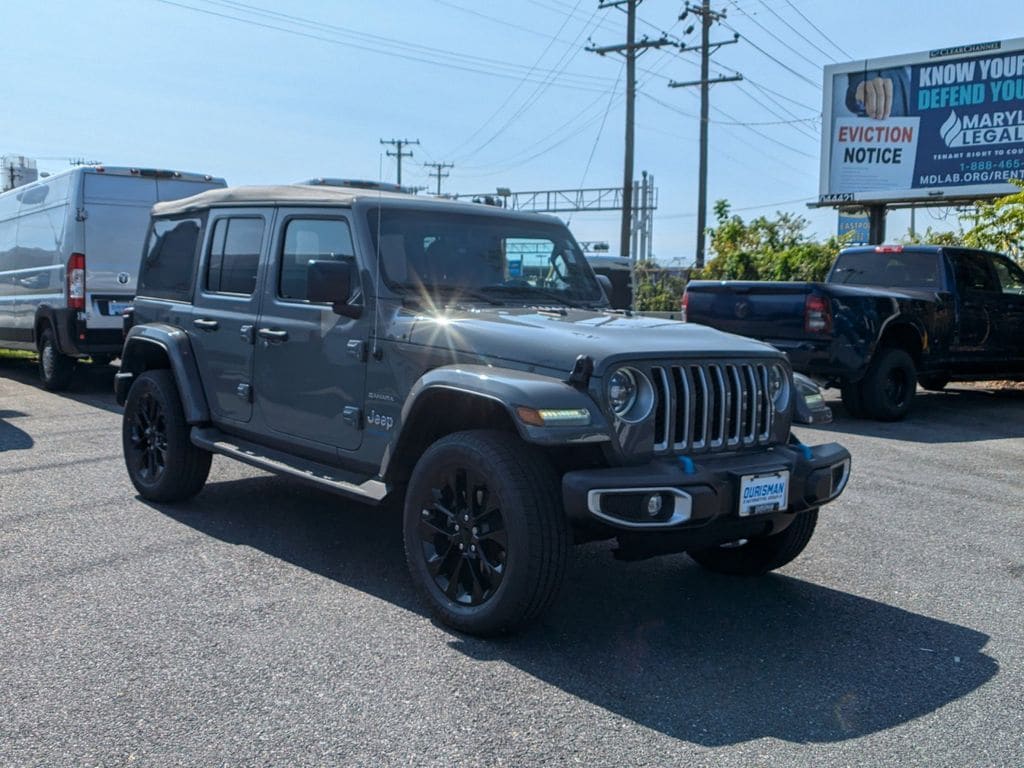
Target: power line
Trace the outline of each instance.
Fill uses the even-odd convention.
[[[785,0],[788,6],[794,10],[804,21],[816,31],[837,50],[848,59],[855,58],[847,52],[802,12],[799,9],[791,0]]]
[[[564,71],[580,51],[578,43],[590,24],[588,20],[570,45],[560,56],[555,65],[559,69],[553,70],[550,77],[536,86],[533,91],[507,120],[484,141],[470,152],[455,159],[466,160],[478,154],[492,143],[510,127],[537,102],[546,91],[560,71]],[[479,131],[488,126],[491,122],[512,99],[523,83],[521,82],[491,116],[473,135],[479,135]],[[553,40],[545,49],[535,63],[535,68],[553,44]],[[568,16],[560,27],[559,34],[565,27],[569,21]],[[583,0],[577,0],[576,7],[581,4]],[[465,146],[472,138],[464,143],[460,146]],[[591,19],[597,14],[596,10]]]
[[[813,198],[803,197],[794,199],[763,204],[733,208],[729,208],[730,213],[765,209],[780,206],[811,202]],[[696,212],[691,213],[670,214],[660,215],[658,219],[668,219],[689,218],[697,216]]]
[[[795,27],[775,10],[761,0],[761,4],[774,16],[799,37],[818,51],[832,62],[838,61],[834,56],[820,47],[815,43],[804,35],[800,30]]]
[[[607,119],[613,105],[614,98],[618,83],[625,69],[625,64],[620,69],[619,74],[616,80],[616,85],[609,94],[609,99],[603,115],[592,147],[579,183],[579,187],[583,188],[603,132]],[[571,221],[571,214],[568,221]]]
[[[816,68],[821,64],[806,56],[766,26],[740,6],[736,0],[730,0],[737,10],[745,16],[754,24],[775,40],[780,43],[798,57],[805,61]]]
[[[349,31],[337,26],[247,6],[250,11],[258,15],[283,17],[299,19],[291,23],[301,26],[339,30],[336,34],[350,39],[344,40],[313,32],[308,32],[275,24],[195,6],[173,0],[154,0],[165,5],[300,37],[401,59],[503,79],[520,79],[525,66],[502,61],[449,52],[360,32]],[[554,83],[560,87],[598,92],[596,85],[603,78],[569,73],[559,73],[564,80]],[[385,40],[387,47],[373,47],[365,42],[372,39]],[[401,48],[411,52],[401,53],[396,48]],[[234,3],[236,8],[244,4]],[[534,83],[543,81],[530,80]]]

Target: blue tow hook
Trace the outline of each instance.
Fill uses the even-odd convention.
[[[695,472],[695,465],[692,459],[686,456],[680,455],[677,458],[683,469],[684,473],[693,475]]]

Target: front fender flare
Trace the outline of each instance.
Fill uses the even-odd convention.
[[[173,374],[180,396],[186,420],[189,424],[198,424],[210,421],[208,404],[203,390],[196,359],[187,334],[178,327],[161,323],[151,323],[132,327],[128,332],[122,352],[120,369],[115,379],[115,394],[118,403],[123,406],[132,383],[141,373],[154,368],[169,368]]]
[[[610,440],[607,420],[598,406],[588,394],[557,378],[536,373],[496,368],[484,365],[451,365],[432,369],[415,382],[402,408],[401,419],[403,432],[419,404],[429,392],[439,389],[458,392],[491,400],[504,408],[526,442],[542,445],[558,445],[603,442]],[[551,426],[539,427],[525,424],[516,416],[516,409],[519,405],[535,409],[586,409],[590,414],[590,424],[585,426]]]

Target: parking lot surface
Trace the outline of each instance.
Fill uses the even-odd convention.
[[[804,442],[842,441],[854,456],[854,474],[845,496],[822,512],[817,534],[802,557],[773,576],[752,580],[709,575],[682,554],[636,563],[617,563],[603,544],[578,548],[561,599],[540,625],[513,637],[488,641],[464,637],[433,623],[418,604],[406,571],[397,510],[366,508],[217,457],[206,489],[191,503],[170,507],[137,499],[120,460],[120,410],[112,400],[112,369],[82,369],[70,393],[54,394],[38,389],[29,360],[0,360],[0,765],[212,765],[961,766],[1024,766],[1024,392],[995,393],[964,388],[921,396],[911,419],[894,425],[849,420],[831,392],[837,420],[826,428],[798,430]]]

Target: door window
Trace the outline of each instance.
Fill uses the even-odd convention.
[[[960,251],[955,258],[956,276],[958,284],[961,289],[967,289],[984,291],[997,292],[1001,290],[998,284],[994,273],[989,266],[989,258],[981,252]]]
[[[350,229],[347,221],[339,219],[315,219],[293,218],[287,222],[281,259],[279,278],[279,294],[281,298],[300,301],[307,301],[307,275],[310,262],[315,261],[353,259],[354,252]]]
[[[251,295],[255,288],[264,228],[263,218],[219,218],[215,223],[207,263],[205,289],[212,292]]]
[[[1000,256],[993,259],[993,265],[1003,293],[1020,295],[1024,294],[1024,270],[1005,257]]]

